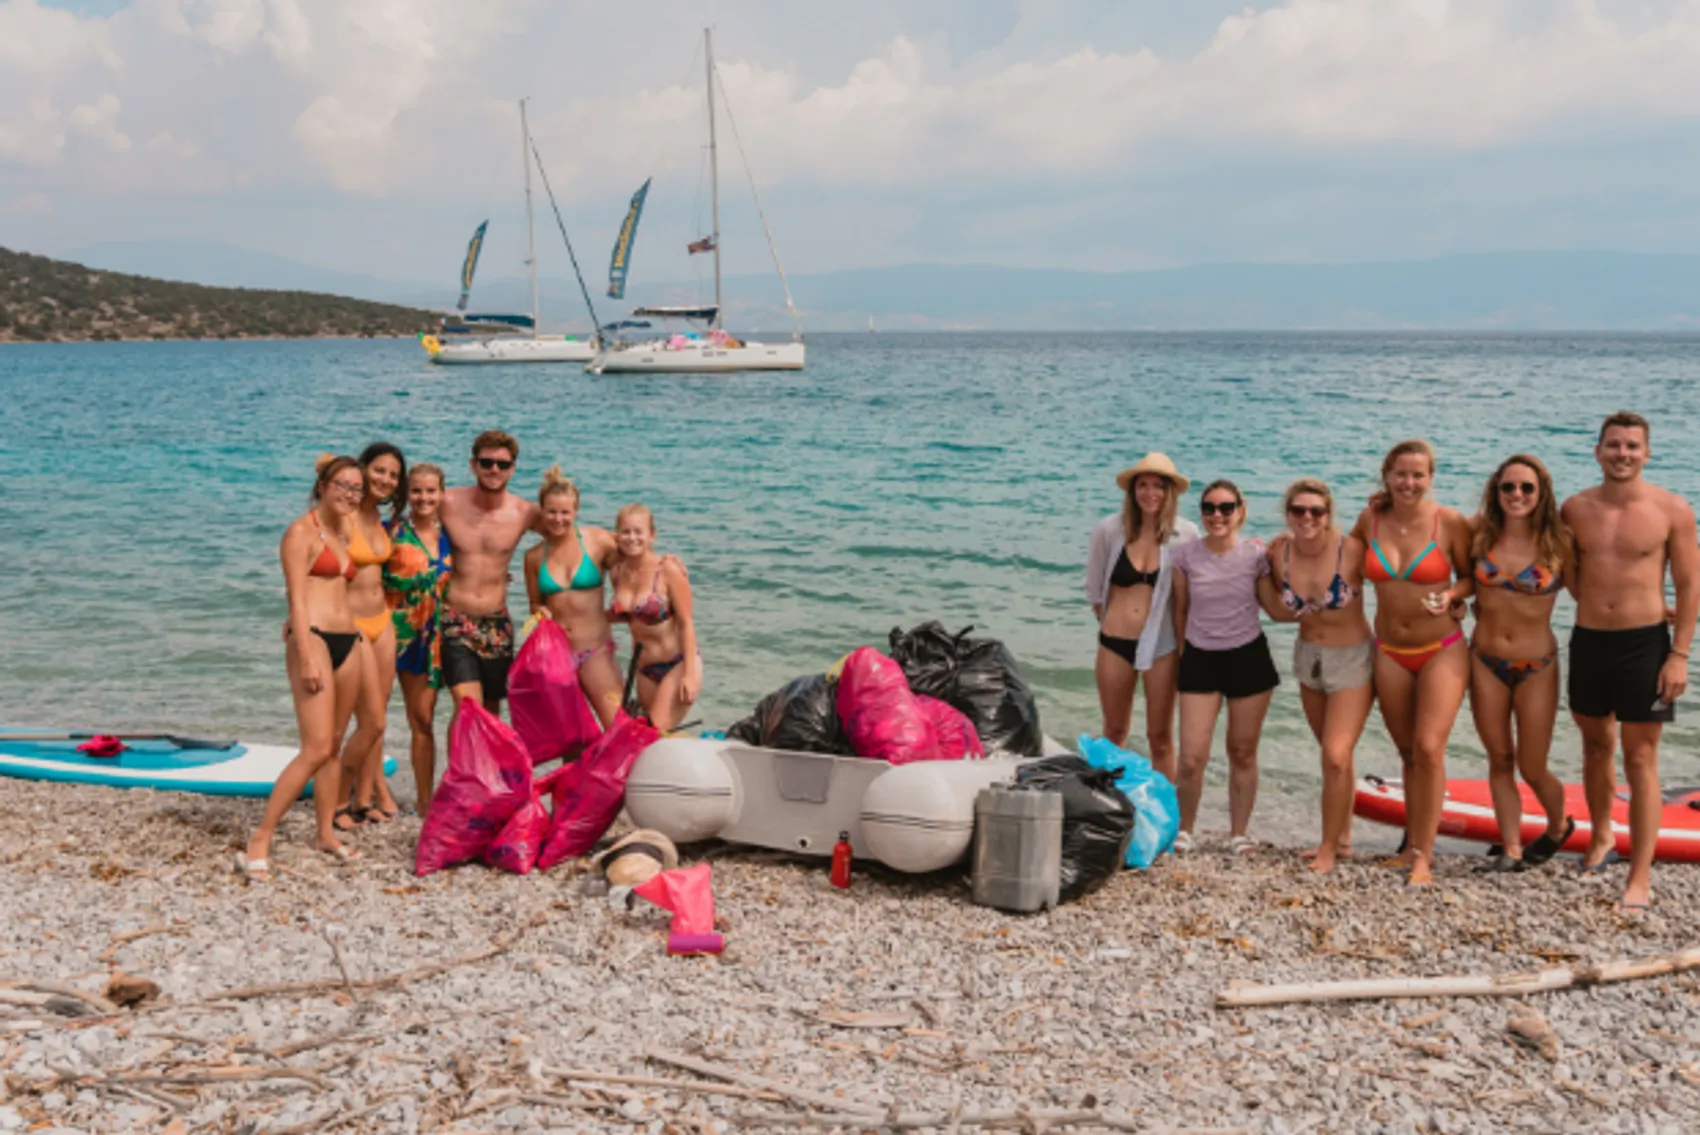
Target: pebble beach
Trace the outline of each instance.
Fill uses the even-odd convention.
[[[415,818],[358,830],[363,859],[347,867],[311,850],[308,809],[294,809],[279,833],[271,885],[246,884],[232,862],[261,802],[2,781],[0,794],[0,1131],[353,1132],[1092,1130],[1255,1132],[1693,1131],[1700,1105],[1700,971],[1516,997],[1432,998],[1218,1009],[1216,996],[1236,985],[1449,975],[1504,975],[1556,965],[1667,955],[1700,943],[1700,917],[1684,868],[1656,867],[1654,914],[1630,923],[1611,912],[1620,878],[1578,878],[1567,856],[1527,875],[1476,875],[1474,856],[1443,856],[1434,890],[1410,890],[1377,862],[1397,833],[1360,826],[1356,857],[1328,878],[1310,875],[1291,846],[1234,857],[1205,824],[1201,849],[1047,913],[1018,917],[971,905],[965,871],[911,877],[860,864],[850,891],[830,888],[824,864],[713,843],[684,849],[687,861],[710,860],[728,948],[720,957],[668,958],[665,914],[642,904],[630,912],[582,891],[577,867],[517,878],[475,865],[414,879]]]

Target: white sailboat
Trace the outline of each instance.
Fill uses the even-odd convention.
[[[713,57],[711,29],[704,29],[712,219],[708,250],[714,257],[715,298],[712,306],[638,308],[633,318],[677,319],[702,324],[707,330],[631,344],[608,342],[587,368],[591,373],[708,373],[765,370],[801,370],[804,366],[806,349],[799,325],[790,342],[770,343],[736,339],[723,330],[723,315],[715,90],[717,80]],[[787,308],[796,321],[797,312],[758,197],[756,206],[786,297]]]
[[[527,221],[527,259],[531,288],[530,334],[472,338],[446,343],[434,336],[426,336],[422,341],[433,363],[444,365],[465,365],[511,363],[586,363],[596,357],[600,342],[593,336],[584,338],[538,334],[538,279],[535,247],[531,177],[532,151],[526,112],[526,99],[519,102],[522,133],[522,153]]]

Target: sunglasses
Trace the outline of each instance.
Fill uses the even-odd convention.
[[[1325,519],[1328,514],[1328,509],[1323,506],[1304,506],[1295,504],[1287,506],[1287,514],[1296,519],[1308,517],[1317,520]]]
[[[1219,515],[1223,517],[1231,517],[1236,511],[1239,503],[1235,501],[1214,502],[1205,501],[1200,504],[1200,514],[1207,517]]]
[[[1528,482],[1502,481],[1497,488],[1502,495],[1511,495],[1519,493],[1526,496],[1535,496],[1539,488],[1536,483]]]
[[[512,459],[502,459],[486,457],[476,458],[476,463],[480,469],[505,471],[511,469],[515,463]]]
[[[334,480],[330,482],[330,487],[347,495],[356,496],[363,495],[365,491],[364,482],[346,482]]]

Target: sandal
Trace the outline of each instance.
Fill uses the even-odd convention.
[[[1604,875],[1609,867],[1616,865],[1625,861],[1614,848],[1608,851],[1598,864],[1588,864],[1584,857],[1578,859],[1576,870],[1578,875],[1585,876],[1597,876]]]
[[[245,853],[238,853],[236,859],[237,872],[244,876],[247,882],[264,884],[272,882],[272,877],[268,859],[248,859]]]
[[[387,809],[375,804],[365,808],[365,822],[387,824],[395,821],[402,815],[401,808]]]
[[[1172,853],[1176,855],[1187,854],[1193,850],[1193,838],[1190,832],[1182,830],[1178,832],[1171,846]]]
[[[320,847],[316,849],[321,853],[332,857],[345,864],[349,864],[364,857],[359,850],[348,845],[340,843],[334,847]]]
[[[1564,832],[1555,839],[1548,833],[1544,832],[1525,848],[1523,862],[1529,866],[1539,866],[1549,861],[1558,853],[1575,832],[1576,826],[1574,818],[1566,816]]]
[[[336,810],[333,816],[333,825],[338,831],[348,832],[368,822],[369,809],[350,804]],[[339,822],[345,818],[349,821],[346,825]]]
[[[1256,853],[1259,845],[1255,840],[1246,835],[1237,835],[1230,839],[1228,846],[1230,853],[1236,855],[1251,855]]]
[[[1476,866],[1475,871],[1480,874],[1521,873],[1528,869],[1528,851],[1525,849],[1524,858],[1520,859],[1501,853],[1497,854],[1487,861]]]

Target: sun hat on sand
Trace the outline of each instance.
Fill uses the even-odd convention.
[[[1169,480],[1174,487],[1177,494],[1183,494],[1188,491],[1191,480],[1179,473],[1171,459],[1161,452],[1151,452],[1146,455],[1135,465],[1117,474],[1116,483],[1125,492],[1130,490],[1136,478],[1143,474],[1151,474],[1161,476]]]
[[[599,854],[596,859],[609,883],[615,886],[638,886],[665,870],[672,870],[678,867],[679,859],[676,847],[670,839],[658,831],[647,829],[637,829],[618,840],[607,850]]]

